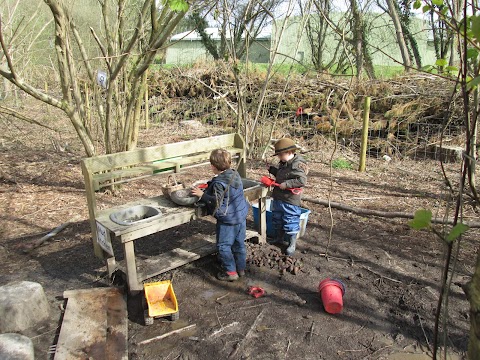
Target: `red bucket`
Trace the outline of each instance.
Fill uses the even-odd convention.
[[[328,278],[320,282],[318,289],[326,312],[333,314],[340,313],[343,308],[343,296],[345,293],[345,285],[341,281],[334,279],[330,279]]]

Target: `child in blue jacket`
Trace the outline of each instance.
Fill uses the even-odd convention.
[[[218,256],[222,266],[222,270],[217,275],[218,279],[224,281],[234,281],[245,274],[246,260],[246,250],[245,246],[246,232],[246,219],[249,209],[249,205],[244,196],[242,179],[237,171],[231,168],[231,156],[229,152],[223,149],[216,149],[211,152],[210,157],[210,161],[212,170],[215,175],[208,183],[208,187],[203,191],[198,188],[192,189],[192,194],[199,197],[201,202],[205,203],[208,214],[212,215],[217,219],[216,228],[216,243],[218,252]]]

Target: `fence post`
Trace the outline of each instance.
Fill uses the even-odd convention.
[[[362,133],[361,145],[360,158],[359,167],[358,171],[364,172],[366,168],[366,154],[368,138],[369,117],[370,107],[370,102],[371,98],[368,96],[365,97],[363,118]]]
[[[144,76],[144,98],[145,106],[144,104],[145,112],[144,116],[145,124],[145,129],[149,130],[149,96],[148,77],[148,70],[146,70]]]
[[[89,100],[89,89],[88,84],[85,80],[84,86],[85,102],[86,113],[85,116],[85,120],[84,120],[86,128],[89,128],[91,125],[91,114]]]

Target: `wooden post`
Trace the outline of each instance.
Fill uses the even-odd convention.
[[[145,112],[145,129],[149,130],[149,100],[148,81],[147,82],[148,74],[148,70],[145,71],[144,80],[144,92]]]
[[[237,166],[237,170],[241,177],[246,178],[246,145],[244,140],[240,134],[236,132],[234,140],[234,146],[237,148],[243,149],[243,151],[238,162]]]
[[[259,243],[264,244],[268,243],[267,242],[267,222],[266,218],[267,214],[266,201],[266,197],[268,192],[268,188],[266,186],[262,191],[262,197],[258,200],[259,222],[259,226],[258,230],[259,236]]]
[[[368,95],[365,99],[364,104],[364,112],[363,117],[362,136],[361,145],[360,158],[359,171],[364,172],[366,168],[366,154],[368,138],[369,119],[370,105],[370,101],[371,99]]]
[[[470,145],[469,154],[471,158],[467,160],[470,161],[471,166],[469,171],[470,171],[469,175],[471,179],[471,183],[475,186],[476,182],[476,176],[475,178],[476,170],[476,163],[475,158],[478,162],[478,159],[476,159],[476,154],[478,138],[478,133],[479,129],[478,124],[478,120],[473,122],[474,127],[472,134]],[[475,89],[474,96],[474,103],[478,105],[478,100],[479,98],[478,93],[478,89]],[[469,119],[470,121],[470,116]]]
[[[84,85],[85,106],[86,110],[85,126],[87,128],[89,128],[91,124],[91,116],[89,98],[89,88],[87,82],[85,82]]]
[[[470,175],[472,184],[476,184],[476,175],[475,177],[476,171],[476,161],[473,160],[476,159],[476,153],[478,137],[478,121],[476,121],[474,127],[470,147],[470,151],[471,161],[470,159],[471,166]]]
[[[87,167],[85,163],[86,160],[82,160],[81,163],[82,172],[84,176],[85,188],[86,190],[87,204],[89,212],[89,218],[91,230],[93,246],[95,255],[100,259],[104,259],[105,255],[103,250],[100,246],[97,241],[97,235],[96,212],[96,205],[95,190],[93,184],[92,174]]]

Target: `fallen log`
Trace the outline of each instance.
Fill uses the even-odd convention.
[[[66,222],[60,225],[47,234],[41,238],[37,240],[32,242],[28,245],[26,245],[23,251],[23,252],[27,254],[39,247],[46,241],[53,237],[63,230],[71,224],[76,221],[80,220],[80,216],[76,215]]]
[[[350,212],[361,215],[368,215],[381,217],[388,218],[400,218],[413,219],[415,214],[400,212],[387,212],[376,210],[355,207],[326,200],[317,199],[306,197],[302,197],[302,200],[305,201],[333,208]],[[453,225],[453,219],[440,219],[432,218],[431,221],[433,223],[444,223],[448,224]],[[463,222],[471,228],[480,228],[480,222]]]

